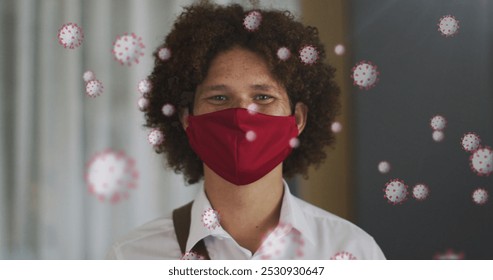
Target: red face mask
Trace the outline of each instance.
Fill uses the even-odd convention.
[[[298,130],[294,116],[272,116],[249,111],[242,108],[232,108],[196,116],[189,116],[186,132],[192,148],[206,165],[224,179],[236,185],[245,185],[256,181],[264,176],[287,158],[291,151],[290,141],[298,136]]]

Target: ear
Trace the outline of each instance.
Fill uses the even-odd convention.
[[[180,121],[184,130],[186,130],[188,126],[188,122],[189,110],[188,108],[182,108],[180,111],[179,115]]]
[[[295,114],[296,123],[298,128],[299,134],[301,134],[305,127],[307,119],[308,108],[304,103],[300,102],[299,102],[295,104],[295,109],[294,116]]]

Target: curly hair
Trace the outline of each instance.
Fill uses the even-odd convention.
[[[302,102],[308,107],[307,122],[304,131],[299,137],[300,144],[283,163],[283,176],[290,177],[296,174],[302,174],[307,177],[308,168],[312,163],[317,167],[327,157],[323,147],[333,144],[335,136],[329,127],[340,110],[339,95],[340,91],[334,80],[335,69],[324,61],[326,56],[323,46],[318,37],[318,30],[314,27],[304,25],[294,20],[294,16],[288,11],[265,10],[245,10],[239,5],[221,6],[205,2],[201,2],[184,8],[183,12],[177,19],[171,31],[154,53],[155,66],[148,78],[153,87],[145,96],[149,101],[149,106],[145,111],[146,127],[158,129],[165,135],[165,141],[155,147],[156,153],[165,153],[168,165],[177,173],[183,173],[188,184],[197,183],[203,176],[203,163],[190,146],[185,132],[180,121],[179,112],[169,116],[164,115],[162,109],[165,104],[171,104],[180,111],[186,108],[193,108],[194,95],[197,87],[205,78],[211,62],[218,54],[236,47],[242,47],[257,54],[265,60],[273,76],[287,91],[291,104]],[[310,64],[304,63],[297,54],[304,46],[313,46],[318,52],[317,62]],[[243,25],[245,16],[254,11],[261,13],[261,25],[255,30],[249,30]],[[287,60],[278,59],[277,50],[282,47],[289,49],[292,54]],[[172,55],[167,58],[161,59],[158,51],[166,47]]]

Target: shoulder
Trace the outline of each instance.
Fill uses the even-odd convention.
[[[110,249],[107,255],[107,259],[179,259],[181,256],[181,252],[179,247],[174,229],[173,222],[170,213],[169,215],[156,219],[136,228],[115,242]]]

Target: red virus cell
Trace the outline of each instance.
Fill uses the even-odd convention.
[[[143,112],[147,110],[150,104],[149,100],[146,98],[144,97],[140,97],[142,98],[139,98],[138,102],[138,106],[139,110]]]
[[[123,152],[116,152],[110,149],[109,149],[94,155],[87,165],[86,178],[89,191],[97,197],[101,202],[108,200],[114,203],[118,202],[123,198],[128,198],[128,191],[136,188],[136,184],[138,177],[138,173],[136,169],[134,160],[130,158]]]
[[[309,45],[302,47],[299,51],[299,57],[302,62],[306,65],[311,65],[317,62],[319,54],[318,50],[314,47],[314,46]]]
[[[190,252],[185,252],[181,258],[179,259],[182,260],[204,260],[205,258],[197,253],[192,251],[188,251]]]
[[[464,134],[464,135],[461,140],[461,144],[463,149],[468,152],[473,152],[477,150],[480,146],[481,141],[480,137],[477,134],[471,132]]]
[[[474,152],[470,157],[470,166],[473,172],[474,172],[479,176],[489,176],[493,171],[493,152],[490,147],[485,147],[479,148],[474,151]]]
[[[385,161],[381,161],[378,165],[378,171],[383,174],[384,174],[388,173],[391,169],[391,166],[389,162]]]
[[[221,227],[220,222],[220,217],[219,212],[211,208],[205,209],[202,215],[202,222],[204,226],[210,230],[213,230],[217,228]]]
[[[262,19],[262,16],[260,12],[258,11],[250,11],[245,17],[243,22],[243,26],[249,31],[251,32],[256,31],[259,27],[261,23]]]
[[[429,194],[429,188],[427,185],[423,184],[418,184],[413,187],[412,194],[415,199],[419,201],[423,201],[428,198]]]
[[[142,79],[138,84],[138,91],[143,95],[147,94],[148,93],[152,90],[152,83],[147,79]]]
[[[407,200],[408,190],[408,186],[401,180],[397,179],[393,179],[386,183],[386,187],[382,190],[385,192],[384,199],[385,197],[388,201],[388,202],[394,205],[401,204],[405,201]]]
[[[459,26],[459,22],[455,17],[450,15],[446,15],[446,16],[441,17],[438,23],[438,31],[440,31],[442,35],[446,37],[450,37],[456,35],[458,32]]]
[[[96,79],[96,77],[94,73],[95,72],[93,72],[89,70],[89,71],[84,72],[83,76],[83,80],[87,83],[91,81]]]
[[[444,132],[440,130],[437,130],[433,131],[432,135],[432,139],[436,142],[442,142],[444,140],[445,136]]]
[[[293,258],[293,256],[300,258],[304,256],[303,249],[304,251],[304,241],[301,236],[297,231],[293,230],[291,225],[282,223],[279,223],[277,227],[272,231],[268,232],[262,240],[262,244],[259,249],[259,253],[262,259],[280,259]]]
[[[158,129],[152,129],[148,136],[148,142],[154,146],[157,146],[163,143],[164,139],[164,134]]]
[[[112,52],[116,60],[120,62],[122,65],[126,65],[131,66],[132,62],[139,63],[139,57],[144,56],[143,50],[145,46],[142,42],[142,38],[133,33],[132,32],[129,36],[126,32],[124,35],[117,37],[114,43]]]
[[[91,80],[93,81],[89,81],[86,85],[86,94],[91,97],[96,97],[102,94],[104,88],[102,82],[98,80]]]
[[[64,46],[64,48],[74,49],[78,47],[82,44],[84,37],[83,31],[81,27],[74,23],[66,23],[68,24],[63,24],[61,28],[58,31],[58,41],[60,45]]]
[[[341,123],[336,121],[331,124],[331,131],[334,133],[338,133],[342,131],[342,127],[343,128]]]
[[[344,54],[345,53],[345,49],[344,45],[340,44],[339,44],[335,46],[334,51],[335,54],[340,56]]]
[[[477,188],[477,189],[473,191],[472,196],[473,202],[478,205],[483,205],[488,201],[489,195],[487,190],[483,188]]]
[[[430,126],[433,130],[438,131],[436,130],[441,131],[445,129],[447,124],[446,118],[440,115],[436,115],[432,117],[430,121]]]
[[[369,62],[363,60],[355,65],[352,69],[352,73],[351,77],[354,81],[353,84],[358,86],[361,89],[365,89],[367,90],[375,86],[379,79],[380,72],[377,70],[377,66],[372,63],[373,62],[367,61]]]
[[[289,144],[290,147],[294,149],[294,148],[298,148],[300,144],[300,143],[299,139],[295,137],[295,138],[290,139]]]
[[[348,252],[344,251],[336,253],[333,257],[329,258],[332,260],[357,260],[357,258],[355,256]]]
[[[175,112],[175,108],[172,104],[166,103],[168,104],[163,105],[162,110],[163,115],[167,116],[168,117],[172,116]]]
[[[247,131],[246,135],[245,133],[245,137],[249,142],[253,142],[255,140],[257,136],[255,132],[251,130],[249,131]]]
[[[166,47],[161,47],[158,52],[158,56],[160,60],[165,61],[169,60],[171,57],[171,51],[170,49]]]
[[[291,54],[290,50],[289,49],[285,47],[280,47],[277,52],[277,56],[280,60],[284,61],[290,58]]]
[[[446,251],[442,253],[438,252],[434,255],[433,259],[438,260],[463,260],[465,256],[464,252],[456,252],[452,249],[447,249]]]

